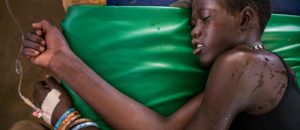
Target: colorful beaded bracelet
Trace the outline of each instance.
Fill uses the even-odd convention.
[[[54,130],[57,130],[61,124],[69,114],[75,111],[75,109],[73,108],[69,108],[59,119],[56,123],[54,127]]]

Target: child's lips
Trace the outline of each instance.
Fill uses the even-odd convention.
[[[193,54],[195,55],[199,55],[200,54],[203,47],[203,45],[199,44],[198,43],[195,50],[194,48]]]

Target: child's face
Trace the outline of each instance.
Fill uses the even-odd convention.
[[[191,20],[193,28],[192,33],[192,43],[194,48],[195,46],[194,54],[198,56],[201,64],[206,67],[210,66],[220,54],[232,48],[239,43],[240,35],[239,23],[240,19],[238,14],[231,14],[222,6],[215,0],[193,0],[192,9],[192,18]]]

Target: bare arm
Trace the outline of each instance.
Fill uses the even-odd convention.
[[[179,129],[183,129],[192,117],[197,109],[200,103],[197,98],[193,100],[178,112],[174,115],[169,118],[165,118],[156,113],[139,103],[131,99],[118,91],[100,77],[83,63],[80,59],[73,55],[60,55],[58,58],[54,59],[53,64],[50,64],[50,69],[71,86],[74,91],[76,92],[86,101],[107,121],[116,129]],[[100,101],[94,99],[104,99]]]
[[[131,99],[114,88],[95,73],[75,55],[70,51],[64,38],[58,30],[47,22],[44,21],[33,26],[37,29],[42,29],[46,35],[47,50],[39,55],[32,55],[30,58],[33,63],[47,68],[57,75],[71,86],[73,90],[89,104],[93,107],[95,111],[101,115],[110,125],[116,129],[156,129],[184,129],[189,121],[190,121],[201,103],[201,96],[197,96],[189,102],[169,118],[163,117],[137,102]],[[26,56],[26,47],[23,52]],[[101,99],[97,101],[94,99]]]

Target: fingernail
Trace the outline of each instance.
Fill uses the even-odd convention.
[[[46,49],[44,47],[40,47],[40,51],[44,51]]]
[[[47,43],[45,41],[41,41],[41,44],[44,45]]]
[[[37,35],[41,36],[42,34],[41,30],[37,30],[36,33]]]
[[[35,51],[34,54],[39,54],[41,52]]]

